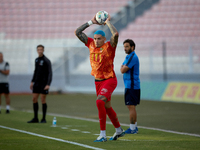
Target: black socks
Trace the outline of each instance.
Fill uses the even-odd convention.
[[[38,119],[38,111],[39,107],[38,102],[37,103],[33,103],[34,117],[36,119]],[[43,116],[42,120],[45,120],[47,109],[47,104],[45,103],[43,104],[42,105]]]
[[[37,103],[33,103],[34,116],[35,119],[38,119],[38,108],[39,110],[38,101]]]
[[[45,103],[43,104],[42,105],[43,115],[43,119],[41,120],[45,120],[47,109],[47,104]]]

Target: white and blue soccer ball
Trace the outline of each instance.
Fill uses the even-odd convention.
[[[103,23],[107,20],[108,16],[108,13],[105,11],[98,11],[96,14],[96,19],[99,24],[105,24]]]

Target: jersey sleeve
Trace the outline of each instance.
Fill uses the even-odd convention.
[[[4,70],[10,70],[10,67],[8,62],[6,62]]]
[[[52,80],[52,72],[51,61],[49,60],[47,60],[48,74],[47,85],[50,85]]]
[[[36,64],[36,59],[35,62],[35,68],[32,80],[30,81],[35,82],[36,74],[37,67]]]
[[[107,42],[109,46],[109,49],[115,51],[116,49],[116,47],[113,48],[110,43],[110,41]]]
[[[128,60],[127,64],[125,65],[129,67],[127,68],[132,68],[136,63],[137,60],[136,59],[138,58],[134,57],[134,55],[132,55]]]
[[[123,61],[122,65],[125,65],[125,59],[124,62]]]
[[[90,43],[93,42],[93,39],[89,37],[88,36],[88,40],[87,44],[84,45],[87,46],[89,48]]]

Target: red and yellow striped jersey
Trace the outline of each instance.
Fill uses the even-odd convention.
[[[110,41],[106,42],[103,46],[99,47],[96,47],[93,39],[89,37],[88,36],[88,41],[86,45],[89,49],[90,53],[90,59],[91,69],[92,67],[91,75],[92,75],[96,78],[107,79],[113,77],[115,77],[114,66],[114,60],[116,47],[114,48],[111,46]]]

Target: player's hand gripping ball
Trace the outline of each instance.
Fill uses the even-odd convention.
[[[96,21],[100,24],[105,24],[103,23],[107,20],[108,16],[108,13],[105,11],[100,11],[96,13]]]

